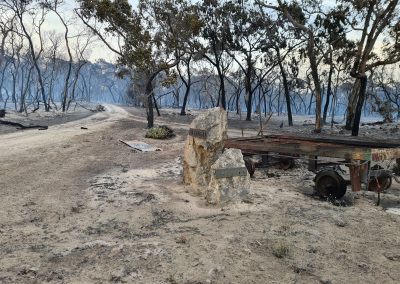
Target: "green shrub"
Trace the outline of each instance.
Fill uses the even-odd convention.
[[[160,139],[168,139],[174,137],[175,135],[173,130],[167,126],[158,126],[160,127],[155,127],[148,129],[148,130],[145,137],[147,138]]]

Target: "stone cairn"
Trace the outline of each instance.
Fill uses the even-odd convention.
[[[246,171],[239,176],[229,176],[223,177],[215,175],[218,170],[234,168],[245,168],[245,163],[241,151],[237,149],[227,149],[223,152],[224,141],[227,137],[227,115],[226,111],[220,108],[213,108],[200,115],[194,119],[190,126],[192,133],[189,133],[184,149],[183,172],[184,183],[190,185],[195,194],[199,194],[206,198],[208,203],[218,205],[222,205],[235,200],[240,200],[246,197],[250,186],[250,176]]]

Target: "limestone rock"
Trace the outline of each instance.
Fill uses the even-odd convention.
[[[185,146],[184,153],[183,170],[184,182],[191,185],[194,191],[203,195],[205,195],[205,191],[210,181],[211,167],[222,153],[224,141],[227,137],[227,115],[226,111],[220,108],[213,108],[200,115],[194,119],[190,126],[190,128],[208,131],[205,139],[196,137],[188,136]]]
[[[248,172],[246,176],[240,176],[225,178],[216,178],[215,174],[215,170],[217,169],[236,168],[245,167],[245,163],[240,149],[226,149],[224,152],[212,166],[211,169],[211,178],[206,194],[206,198],[208,203],[213,204],[223,205],[229,202],[234,201],[241,200],[245,199],[247,195],[250,188],[250,176]]]

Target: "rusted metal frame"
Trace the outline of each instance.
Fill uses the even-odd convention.
[[[394,148],[392,149],[386,148],[384,149],[371,149],[371,160],[374,161],[380,161],[385,160],[396,159],[400,158],[400,148]]]
[[[400,158],[400,143],[385,142],[379,141],[364,141],[351,139],[347,136],[345,140],[340,138],[312,137],[293,136],[281,135],[267,135],[269,136],[257,137],[252,137],[228,139],[228,141],[234,142],[263,143],[286,143],[295,142],[301,144],[305,144],[302,142],[314,143],[339,146],[353,146],[357,149],[363,149],[357,153],[358,157],[353,157],[356,159],[365,159],[365,155],[368,155],[366,161],[370,159],[369,155],[373,155],[372,160],[376,161],[380,160],[389,159]],[[343,147],[348,148],[350,147]]]
[[[309,156],[316,156],[348,159],[361,160],[370,160],[370,149],[354,148],[345,147],[332,144],[322,143],[314,143],[310,142],[306,143],[300,143],[297,141],[285,141],[285,143],[277,142],[253,143],[237,142],[233,140],[228,140],[224,143],[226,148],[237,148],[246,151],[253,151],[272,152],[294,154],[299,154]]]
[[[274,152],[278,153],[299,154],[309,156],[315,162],[317,156],[339,158],[343,158],[350,161],[349,167],[350,171],[350,180],[353,191],[360,191],[364,183],[367,188],[370,175],[370,169],[371,161],[377,161],[391,159],[400,158],[400,148],[389,148],[392,146],[400,147],[400,144],[380,143],[380,145],[364,141],[346,141],[342,140],[318,138],[309,138],[272,135],[254,139],[227,140],[226,145],[227,148],[238,148],[245,152],[260,153]],[[316,171],[318,167],[318,163],[313,163],[311,170]],[[373,145],[379,149],[371,149],[368,145]],[[383,146],[389,147],[383,149]]]
[[[387,140],[383,141],[379,140],[371,141],[369,138],[369,141],[362,140],[358,138],[348,137],[342,138],[344,137],[333,137],[335,138],[327,137],[313,137],[301,136],[279,135],[269,135],[262,138],[280,139],[293,140],[301,141],[316,142],[329,143],[340,144],[350,146],[357,146],[373,148],[395,148],[400,147],[400,142],[393,140]]]
[[[241,142],[258,141],[263,141],[263,139],[265,136],[257,136],[253,137],[247,137],[231,138],[226,140],[233,141]]]

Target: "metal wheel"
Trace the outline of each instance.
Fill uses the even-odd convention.
[[[315,187],[317,191],[321,196],[325,198],[329,198],[340,199],[345,195],[346,191],[346,181],[336,171],[330,170],[323,170],[316,175],[315,182]]]
[[[392,183],[392,178],[389,176],[381,176],[374,178],[370,179],[368,186],[368,190],[377,192],[379,191],[381,192],[385,190],[389,189]]]
[[[250,160],[252,159],[244,158],[245,165],[250,175],[250,177],[253,177],[255,172],[255,164]]]
[[[389,189],[392,183],[392,177],[386,172],[382,171],[376,176],[371,176],[371,177],[368,184],[368,190],[370,191],[381,192],[385,190]],[[374,165],[376,166],[371,167],[371,171],[375,170],[378,171],[383,170],[383,167],[379,165]]]
[[[295,164],[295,163],[294,159],[290,158],[283,158],[285,159],[280,159],[279,164],[279,169],[286,170],[288,170],[294,168]]]

